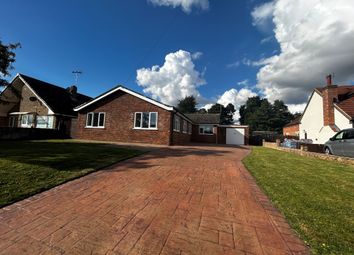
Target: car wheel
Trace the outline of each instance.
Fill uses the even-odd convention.
[[[329,148],[327,146],[325,149],[325,154],[330,155],[332,154]]]

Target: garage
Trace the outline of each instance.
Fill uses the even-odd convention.
[[[245,143],[245,128],[241,127],[230,127],[226,128],[226,144],[233,145],[244,145]]]

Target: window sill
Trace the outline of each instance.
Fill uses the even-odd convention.
[[[209,134],[199,133],[199,135],[213,136],[215,134]]]
[[[133,130],[151,130],[155,131],[159,129],[157,128],[138,128],[134,127]]]
[[[105,127],[95,127],[85,126],[85,128],[90,129],[105,129]]]
[[[172,131],[180,133],[180,130],[174,130]]]

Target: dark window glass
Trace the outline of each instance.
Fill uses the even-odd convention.
[[[349,131],[345,131],[344,138],[345,139],[354,139],[354,130],[347,130]]]
[[[140,128],[141,126],[141,113],[136,113],[135,118],[135,126],[136,128]]]
[[[143,128],[148,128],[149,126],[149,114],[148,112],[144,112],[143,114],[142,127]]]
[[[106,113],[100,113],[99,118],[99,126],[102,127],[104,126],[105,114]]]
[[[92,126],[95,127],[99,126],[98,125],[99,113],[93,113],[93,122]]]
[[[86,126],[92,126],[92,113],[88,113],[90,114],[87,114],[87,121]]]

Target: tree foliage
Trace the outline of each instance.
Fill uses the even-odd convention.
[[[15,61],[15,55],[16,57],[15,50],[16,48],[20,47],[20,43],[14,43],[4,44],[0,39],[0,86],[5,86],[9,83],[5,80],[5,77],[10,75],[10,70],[14,69],[12,65]]]
[[[240,107],[240,123],[243,125],[249,125],[252,131],[275,131],[281,133],[283,126],[289,122],[294,119],[294,115],[289,112],[288,108],[283,101],[279,100],[275,100],[272,105],[267,99],[256,96],[257,97],[252,97],[247,100],[246,104]]]
[[[180,112],[185,113],[193,113],[197,112],[196,105],[196,100],[194,96],[188,96],[181,100],[179,100],[177,107],[177,108]]]
[[[208,110],[208,113],[214,113],[214,114],[218,113],[220,114],[221,124],[231,124],[234,122],[233,118],[234,112],[235,114],[235,109],[234,105],[230,103],[225,107],[223,105],[216,103]]]

